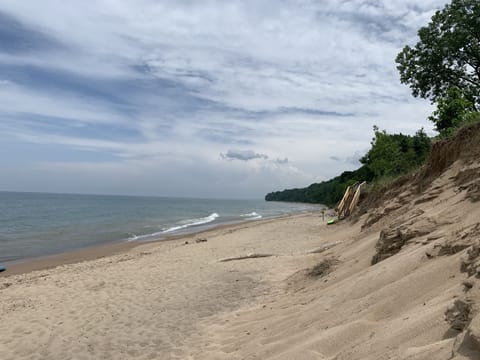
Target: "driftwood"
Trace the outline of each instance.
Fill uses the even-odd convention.
[[[325,252],[325,251],[330,249],[341,243],[341,241],[337,241],[337,242],[326,244],[324,246],[308,251],[309,254],[316,254]]]
[[[223,262],[224,262],[240,260],[249,259],[260,258],[271,257],[275,255],[271,254],[260,254],[252,253],[254,254],[250,254],[243,256],[228,258],[222,259],[218,261]]]

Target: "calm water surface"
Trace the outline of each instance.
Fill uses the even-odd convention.
[[[57,194],[0,192],[0,262],[15,260],[58,253],[94,245],[116,241],[146,241],[183,233],[193,232],[227,223],[248,221],[320,209],[320,205],[313,205],[293,203],[266,202],[262,200],[223,200],[149,197]]]

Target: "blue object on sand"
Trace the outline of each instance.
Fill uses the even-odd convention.
[[[0,272],[2,272],[6,270],[6,267],[5,267],[1,265],[0,266]]]

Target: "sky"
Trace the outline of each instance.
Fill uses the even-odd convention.
[[[433,128],[426,118],[433,110],[429,101],[412,97],[408,87],[401,84],[394,59],[403,46],[417,43],[417,30],[428,23],[434,12],[444,6],[446,0],[232,0],[228,1],[158,0],[36,1],[0,0],[0,190],[171,196],[206,198],[262,198],[267,192],[319,182],[360,166],[358,160],[369,148],[374,124],[390,132],[413,133],[422,127],[431,133]]]

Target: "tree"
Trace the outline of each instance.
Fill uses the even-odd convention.
[[[437,104],[437,108],[429,118],[435,125],[436,130],[440,133],[441,136],[447,136],[451,134],[453,130],[462,126],[468,119],[471,113],[474,109],[473,104],[463,96],[463,94],[458,88],[450,88],[445,97],[438,100]]]
[[[267,194],[264,200],[271,201],[293,201],[315,203],[321,203],[328,206],[333,206],[340,201],[347,187],[355,183],[365,181],[369,182],[396,177],[409,171],[423,164],[430,151],[431,140],[422,128],[413,136],[398,134],[389,134],[385,131],[380,131],[378,127],[374,125],[374,137],[371,143],[372,147],[364,157],[360,160],[364,165],[353,171],[346,171],[334,178],[320,183],[315,183],[305,188],[295,189],[288,189]]]
[[[407,172],[421,165],[427,157],[430,150],[431,142],[422,128],[413,136],[401,134],[388,134],[385,130],[380,131],[378,127],[374,125],[374,137],[371,142],[371,148],[364,157],[360,160],[374,175],[374,179],[389,178],[398,176]]]
[[[380,131],[377,126],[374,126],[374,137],[371,142],[371,148],[364,157],[360,159],[361,163],[367,165],[373,172],[376,178],[381,178],[397,172],[396,170],[401,151],[399,142],[396,142],[395,139],[384,130]]]
[[[451,4],[446,5],[442,10],[437,11],[427,26],[422,28],[417,32],[420,40],[414,47],[405,46],[396,59],[401,77],[401,82],[410,86],[413,96],[429,99],[433,102],[447,98],[449,90],[453,88],[459,89],[463,94],[464,99],[470,102],[476,111],[480,105],[480,0],[452,0]]]
[[[426,133],[422,127],[420,130],[418,130],[413,138],[413,150],[415,155],[417,159],[420,159],[425,160],[428,155],[430,151],[431,145],[431,140]]]

